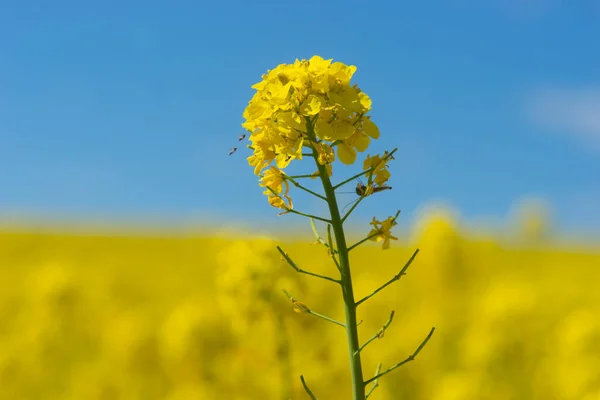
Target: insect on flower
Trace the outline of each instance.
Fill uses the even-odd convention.
[[[374,186],[370,185],[368,186],[363,183],[359,180],[356,186],[354,193],[360,197],[347,204],[342,211],[343,213],[347,208],[355,203],[364,197],[367,197],[373,194],[386,190],[391,190],[393,187],[385,185],[381,186]]]
[[[367,186],[361,182],[359,182],[356,187],[355,189],[355,193],[359,196],[361,197],[366,196],[380,192],[385,190],[392,189],[392,187],[386,185],[377,187],[375,186],[371,186],[369,191]]]

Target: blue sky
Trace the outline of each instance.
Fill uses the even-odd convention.
[[[395,188],[371,199],[357,216],[359,222],[376,215],[384,217],[400,207],[409,221],[424,204],[441,201],[451,205],[468,221],[484,217],[501,220],[509,214],[516,201],[530,195],[548,200],[561,230],[599,232],[600,220],[600,2],[594,1],[565,2],[536,0],[383,2],[328,1],[280,2],[238,1],[203,2],[189,1],[20,2],[0,1],[0,214],[7,218],[141,219],[187,224],[191,221],[225,221],[232,225],[260,221],[280,227],[298,218],[278,217],[267,203],[246,160],[247,148],[229,158],[228,149],[236,144],[244,109],[254,90],[250,88],[268,68],[316,54],[359,67],[353,79],[373,100],[372,118],[381,128],[382,138],[372,144],[372,152],[399,147],[390,184]],[[300,195],[295,200],[296,208],[318,213],[323,207]]]

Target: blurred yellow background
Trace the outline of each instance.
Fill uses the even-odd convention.
[[[0,399],[146,400],[237,399],[307,399],[298,379],[302,373],[319,399],[343,399],[351,397],[345,332],[342,328],[306,314],[295,314],[282,288],[317,312],[344,321],[340,290],[334,284],[295,273],[279,256],[274,247],[280,244],[302,268],[334,276],[335,269],[322,246],[312,244],[310,236],[293,241],[238,237],[76,234],[5,230],[0,235]],[[384,251],[375,245],[365,245],[353,251],[351,261],[358,300],[395,275],[418,246],[422,250],[407,275],[359,307],[361,341],[369,339],[385,322],[393,309],[397,315],[383,338],[373,342],[363,352],[365,378],[371,377],[380,361],[385,369],[410,355],[434,325],[435,335],[416,359],[382,378],[371,399],[422,399],[445,400],[498,399],[600,399],[600,251],[551,242],[545,238],[543,221],[523,216],[512,242],[463,230],[451,214],[440,210],[427,213],[412,230],[413,234]]]

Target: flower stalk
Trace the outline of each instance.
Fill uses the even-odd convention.
[[[363,374],[360,354],[358,350],[360,348],[357,324],[356,310],[350,266],[349,256],[342,219],[341,218],[334,189],[325,166],[319,164],[317,150],[313,148],[313,157],[317,166],[329,207],[331,225],[333,230],[336,243],[341,280],[342,292],[344,303],[344,308],[346,319],[346,331],[350,361],[350,368],[352,383],[353,400],[365,400],[365,384],[363,380]],[[309,136],[314,136],[313,128],[309,122],[307,125]]]
[[[350,264],[350,251],[368,241],[382,242],[382,250],[389,248],[392,240],[397,240],[392,231],[400,212],[383,220],[372,219],[370,232],[355,244],[348,246],[344,229],[345,222],[362,201],[374,194],[393,188],[386,184],[391,175],[387,167],[396,150],[365,157],[361,172],[334,185],[331,180],[335,159],[347,165],[356,163],[358,153],[364,152],[372,139],[379,139],[379,129],[368,114],[372,104],[371,99],[355,85],[349,84],[356,67],[315,56],[308,60],[298,60],[293,64],[281,64],[263,76],[263,80],[252,87],[257,91],[244,112],[245,122],[241,125],[249,132],[250,148],[253,153],[248,159],[271,206],[284,210],[278,215],[293,214],[309,218],[317,243],[325,247],[340,275],[339,279],[301,269],[279,246],[277,249],[285,261],[298,273],[339,284],[344,304],[345,323],[315,312],[284,290],[291,302],[293,310],[298,313],[309,314],[344,328],[347,340],[353,400],[366,400],[379,385],[380,378],[415,358],[433,335],[434,328],[413,354],[403,361],[382,372],[380,363],[374,377],[364,381],[360,352],[375,339],[381,339],[393,320],[394,310],[389,319],[375,335],[361,345],[358,332],[357,307],[402,277],[417,255],[418,249],[397,275],[365,297],[356,302]],[[320,217],[296,210],[289,193],[290,183],[296,188],[328,203],[329,217]],[[336,189],[361,177],[365,178],[366,184],[359,182],[354,192],[359,196],[346,214],[342,215],[336,196]],[[282,171],[291,163],[304,158],[313,158],[317,172],[288,175]],[[323,193],[308,188],[297,181],[304,178],[321,180]],[[321,238],[313,220],[325,222],[327,229],[327,238]],[[300,375],[302,385],[311,400],[317,398]],[[372,384],[367,394],[366,386]]]

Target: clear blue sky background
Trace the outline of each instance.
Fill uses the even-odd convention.
[[[182,222],[208,218],[233,224],[263,219],[280,227],[286,224],[266,202],[246,161],[247,148],[229,158],[228,149],[236,144],[244,109],[254,90],[250,88],[268,68],[317,54],[359,67],[353,80],[373,98],[373,118],[382,130],[382,138],[372,145],[373,152],[398,147],[397,160],[392,166],[394,190],[371,199],[359,216],[366,221],[375,213],[383,218],[399,206],[409,220],[424,203],[441,200],[454,206],[467,221],[483,216],[503,219],[522,196],[536,196],[549,200],[561,229],[599,232],[600,218],[600,3],[596,1],[497,0],[484,2],[472,0],[403,2],[399,1],[215,1],[0,1],[0,214],[7,217],[103,219],[136,218]],[[301,196],[295,200],[297,208],[316,212],[323,208]]]

